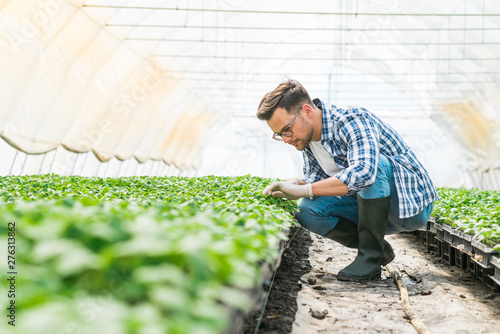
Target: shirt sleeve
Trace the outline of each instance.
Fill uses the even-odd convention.
[[[349,188],[348,194],[354,194],[374,183],[376,176],[379,153],[380,136],[378,130],[363,113],[355,113],[347,115],[338,123],[340,140],[347,148],[347,152],[348,167],[344,169],[335,176]]]
[[[303,157],[304,163],[303,170],[304,176],[300,179],[307,183],[313,183],[328,177],[322,169],[312,153],[306,149],[303,152]]]

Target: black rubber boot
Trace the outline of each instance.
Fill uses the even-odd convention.
[[[329,232],[324,237],[328,238],[337,242],[348,248],[358,248],[359,242],[358,231],[358,227],[353,223],[341,217],[340,217],[334,229]],[[394,260],[395,254],[390,244],[384,239],[384,250],[382,258],[381,265],[384,266]]]
[[[337,279],[343,281],[356,281],[361,282],[374,279],[380,279],[382,259],[384,250],[384,236],[388,220],[390,200],[390,196],[382,198],[372,199],[363,199],[358,194],[359,221],[358,228],[358,238],[359,236],[358,254],[355,260],[345,268],[338,272]]]

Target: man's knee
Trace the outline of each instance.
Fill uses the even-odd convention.
[[[307,217],[312,215],[313,209],[313,201],[307,198],[300,198],[298,202],[298,206],[300,211],[295,213],[295,216],[299,223],[304,227],[303,222],[308,219],[307,218]]]
[[[336,222],[337,218],[333,217],[326,217],[319,206],[320,204],[311,200],[307,198],[303,198],[299,200],[298,204],[300,211],[295,213],[295,217],[301,226],[306,229],[317,234],[321,235],[325,235],[332,229]]]
[[[298,201],[298,206],[302,212],[302,210],[308,210],[312,206],[312,202],[314,202],[308,198],[300,198]]]

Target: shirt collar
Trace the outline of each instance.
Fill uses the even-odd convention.
[[[321,141],[333,141],[334,137],[333,128],[333,110],[331,105],[327,107],[325,103],[321,100],[316,97],[313,101],[316,107],[320,108],[322,111],[322,128]]]

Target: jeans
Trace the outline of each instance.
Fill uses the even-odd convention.
[[[354,195],[338,196],[320,196],[312,199],[306,198],[301,198],[298,203],[300,211],[294,214],[299,223],[305,228],[313,232],[323,236],[334,229],[340,217],[341,217],[357,225],[359,220],[357,197],[355,193]],[[385,157],[380,154],[376,178],[374,184],[358,192],[358,195],[364,199],[371,199],[391,196],[388,222],[386,230],[386,235],[399,233],[405,231],[413,231],[425,226],[429,218],[433,208],[433,203],[431,203],[418,214],[412,217],[406,218],[399,218],[399,203],[391,162]]]

